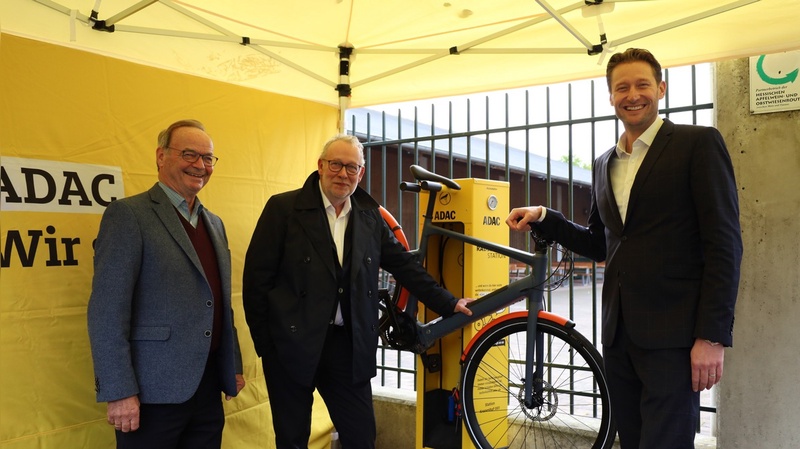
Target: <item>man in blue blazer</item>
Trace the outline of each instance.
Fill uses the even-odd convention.
[[[450,315],[456,312],[471,314],[464,299],[458,300],[437,284],[413,255],[404,249],[382,218],[377,203],[358,184],[364,173],[363,147],[356,137],[341,135],[326,143],[314,171],[300,189],[275,195],[269,199],[256,226],[245,259],[243,293],[245,313],[257,354],[261,356],[270,400],[277,449],[306,449],[310,434],[313,394],[315,387],[324,400],[343,447],[349,449],[374,449],[376,432],[370,380],[376,373],[375,357],[378,340],[378,290],[379,268],[385,269],[429,307],[441,315]]]
[[[184,120],[175,123],[160,133],[156,153],[159,182],[146,192],[112,202],[104,213],[95,245],[94,274],[88,309],[88,327],[94,366],[97,402],[107,402],[107,421],[116,429],[117,448],[150,448],[220,449],[224,419],[221,391],[230,399],[244,387],[241,356],[231,306],[231,264],[227,238],[222,220],[202,206],[196,195],[208,182],[217,159],[213,154],[213,144],[200,121]]]
[[[723,374],[724,347],[731,346],[742,251],[737,192],[731,161],[721,135],[714,128],[674,124],[658,117],[658,102],[667,92],[658,61],[647,50],[631,49],[610,58],[607,69],[607,79],[612,105],[625,130],[616,146],[596,159],[593,169],[592,205],[587,227],[569,221],[559,212],[539,206],[513,209],[506,222],[515,231],[531,228],[575,252],[606,263],[602,300],[602,340],[612,408],[622,448],[665,449],[693,448],[696,424],[699,418],[699,392],[719,382]]]

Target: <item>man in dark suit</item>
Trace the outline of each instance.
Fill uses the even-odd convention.
[[[370,379],[376,375],[375,357],[378,339],[378,285],[379,267],[387,270],[430,308],[441,315],[449,315],[458,311],[470,314],[466,299],[458,300],[436,283],[410,253],[403,248],[381,217],[377,204],[358,184],[365,173],[363,147],[356,137],[340,135],[327,142],[318,160],[318,166],[300,189],[276,195],[269,199],[257,224],[245,258],[243,293],[245,312],[257,353],[261,356],[270,400],[277,449],[307,448],[310,433],[313,392],[316,387],[324,401],[345,449],[370,449],[375,447],[376,432]]]
[[[606,71],[611,102],[625,130],[616,146],[596,159],[593,169],[592,205],[587,227],[569,221],[559,212],[539,206],[513,209],[506,222],[513,230],[533,229],[575,252],[606,263],[602,300],[602,339],[613,414],[616,421],[622,448],[663,449],[694,448],[695,427],[699,417],[699,392],[719,382],[723,374],[724,347],[731,346],[742,249],[739,221],[737,191],[731,161],[721,135],[715,128],[679,125],[658,117],[658,102],[667,92],[658,61],[647,50],[631,49],[611,57]]]
[[[94,365],[97,402],[107,402],[107,421],[116,428],[117,448],[142,448],[220,449],[224,419],[221,392],[229,399],[243,389],[242,362],[231,306],[231,261],[225,229],[220,218],[205,209],[196,196],[209,180],[217,159],[213,153],[213,144],[200,121],[184,120],[175,123],[159,134],[156,152],[159,182],[146,192],[112,202],[104,213],[95,246],[93,285],[88,307],[88,327]]]

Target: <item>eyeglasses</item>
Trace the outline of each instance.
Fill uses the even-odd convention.
[[[353,164],[344,164],[340,161],[320,159],[327,162],[329,167],[330,171],[337,174],[341,172],[342,168],[345,168],[347,174],[351,175],[355,175],[359,172],[362,167],[361,165]]]
[[[195,163],[198,159],[202,159],[202,161],[205,166],[213,166],[218,162],[219,158],[210,154],[202,155],[197,152],[193,150],[179,150],[175,148],[171,147],[166,148],[177,151],[180,151],[181,158],[187,162],[191,163]]]

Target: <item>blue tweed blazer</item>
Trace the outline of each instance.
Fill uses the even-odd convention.
[[[112,401],[138,394],[141,403],[183,403],[194,394],[204,372],[210,348],[213,316],[213,295],[199,259],[173,206],[157,183],[149,191],[112,202],[104,213],[95,245],[94,275],[87,313],[89,334],[95,373],[96,397],[98,402]],[[237,395],[235,373],[242,373],[242,362],[231,306],[231,261],[225,229],[219,217],[205,210],[201,214],[214,246],[219,266],[223,296],[223,319],[221,345],[217,353],[223,392],[229,395]]]

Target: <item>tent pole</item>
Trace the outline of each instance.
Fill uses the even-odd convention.
[[[593,46],[590,41],[586,38],[557,11],[547,2],[544,0],[536,0],[537,3],[556,21],[578,40],[588,50],[592,50]]]
[[[123,19],[128,17],[153,4],[158,2],[158,0],[144,0],[128,8],[109,18],[104,21],[106,26],[111,26]]]
[[[345,124],[345,114],[350,104],[350,100],[352,92],[352,87],[350,84],[349,75],[351,58],[354,48],[349,44],[343,44],[339,46],[339,84],[335,87],[339,95],[339,109],[338,132],[343,135],[346,129]]]
[[[609,46],[614,47],[628,43],[632,41],[647,37],[670,29],[675,28],[719,14],[760,1],[761,0],[738,0],[738,1],[680,19],[651,29],[624,37],[610,42]]]

